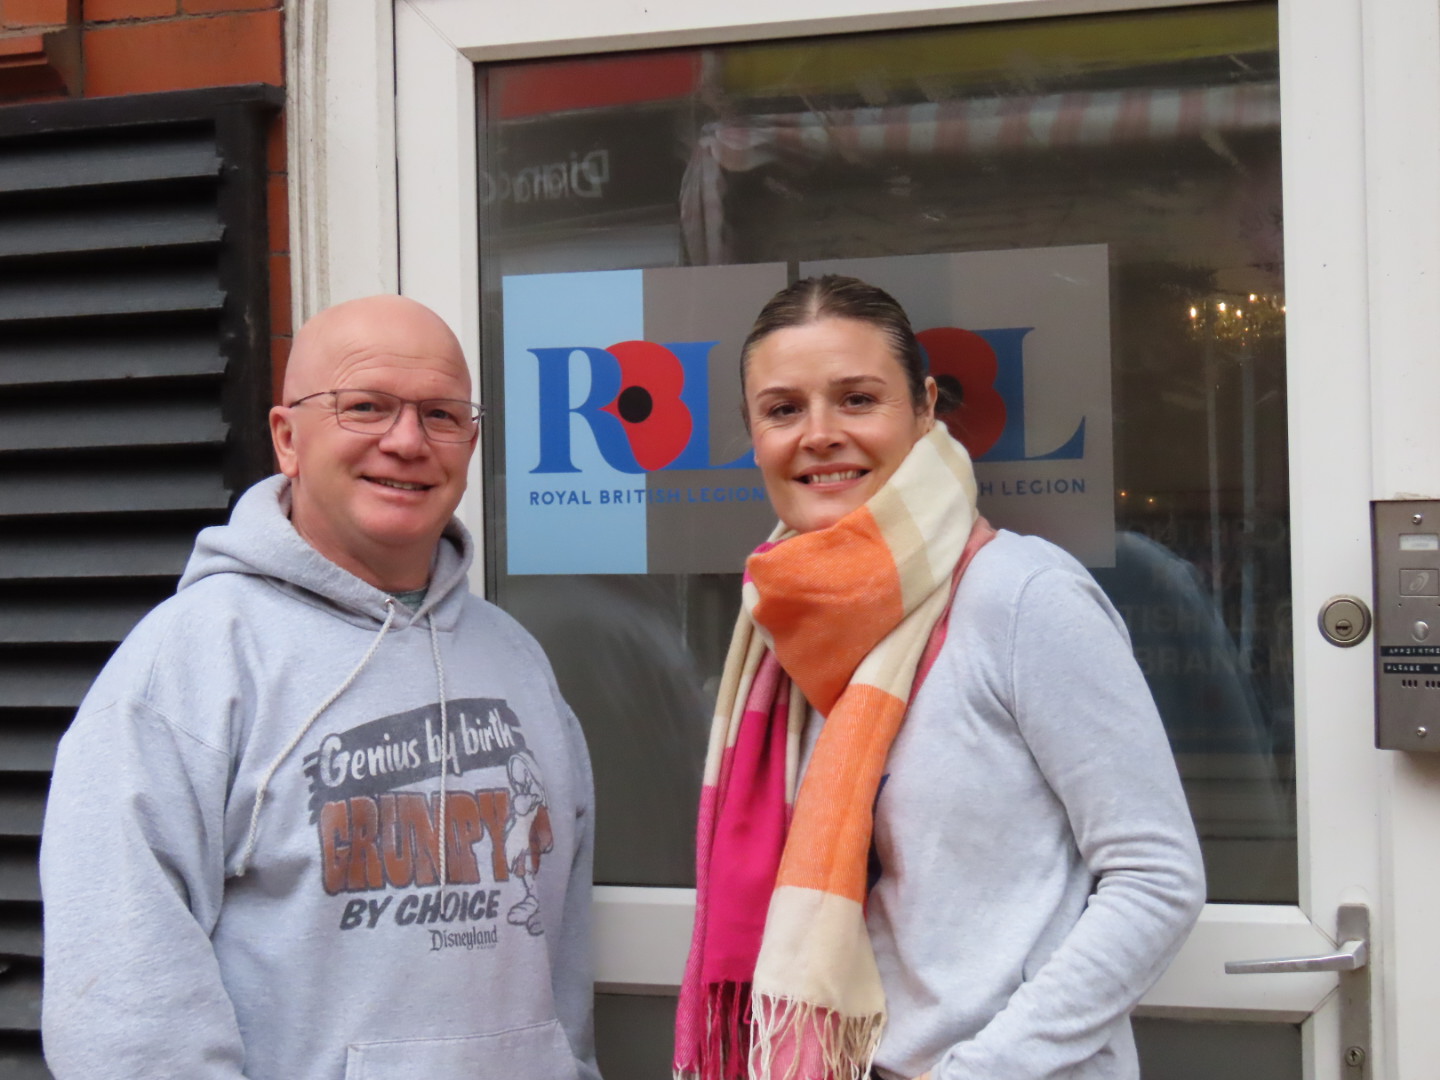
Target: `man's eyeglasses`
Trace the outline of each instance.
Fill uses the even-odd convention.
[[[290,403],[290,407],[295,407],[319,398],[330,397],[337,422],[344,429],[362,434],[380,436],[389,432],[398,421],[405,406],[414,405],[423,430],[430,439],[442,442],[468,442],[475,432],[482,410],[479,404],[462,400],[440,398],[417,400],[402,398],[387,392],[361,389],[339,389],[319,392],[302,397]]]

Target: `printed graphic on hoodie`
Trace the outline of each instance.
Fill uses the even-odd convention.
[[[310,820],[318,829],[324,890],[331,895],[385,892],[386,896],[348,899],[341,914],[340,929],[373,928],[383,920],[430,930],[430,949],[492,947],[498,942],[499,919],[536,937],[544,932],[534,882],[543,855],[554,847],[547,798],[538,763],[528,749],[517,718],[504,699],[469,698],[447,701],[444,744],[439,703],[370,721],[342,732],[330,732],[302,764],[310,786]],[[444,835],[446,889],[439,891],[441,831]],[[444,811],[440,811],[439,780],[443,759],[446,777]]]

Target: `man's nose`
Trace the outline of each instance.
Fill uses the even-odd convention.
[[[418,403],[406,402],[401,405],[400,411],[391,427],[380,440],[380,449],[403,456],[416,456],[425,452],[429,447],[428,439],[421,422]]]

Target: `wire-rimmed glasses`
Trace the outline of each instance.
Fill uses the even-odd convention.
[[[430,439],[442,442],[467,442],[474,434],[483,409],[478,403],[456,399],[436,398],[415,400],[402,398],[384,391],[361,389],[335,389],[306,395],[290,403],[290,407],[296,407],[318,398],[331,397],[337,423],[346,430],[378,437],[389,432],[397,422],[405,406],[414,405],[423,430]]]

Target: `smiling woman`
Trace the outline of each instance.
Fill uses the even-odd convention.
[[[796,281],[766,304],[743,348],[745,415],[779,528],[747,561],[741,610],[718,696],[698,815],[696,920],[677,1014],[675,1071],[682,1080],[849,1075],[882,1077],[1067,1075],[1088,1080],[1132,1080],[1139,1072],[1128,1014],[1182,944],[1204,900],[1199,848],[1161,722],[1116,612],[1077,561],[1046,541],[994,529],[979,515],[969,454],[935,418],[937,389],[904,311],[887,293],[854,278],[830,275]]]

